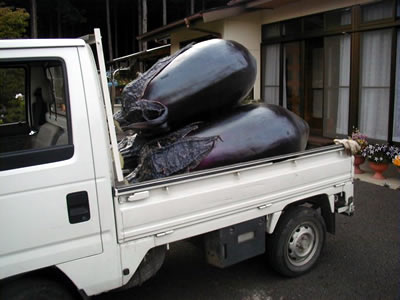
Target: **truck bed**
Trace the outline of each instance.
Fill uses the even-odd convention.
[[[319,195],[325,195],[329,197],[346,190],[346,184],[351,185],[353,170],[351,156],[346,153],[343,146],[331,145],[291,154],[218,168],[169,177],[168,178],[129,185],[118,186],[115,190],[115,206],[117,207],[118,239],[123,242],[151,236],[160,237],[167,235],[172,236],[168,240],[178,240],[193,235],[193,230],[197,230],[196,235],[202,233],[244,221],[282,211],[291,202]],[[348,196],[352,196],[352,189],[348,190]]]

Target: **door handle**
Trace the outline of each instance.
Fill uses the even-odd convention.
[[[127,201],[130,202],[141,200],[148,198],[150,194],[149,191],[144,191],[140,192],[137,192],[132,195],[128,197]]]
[[[90,211],[88,197],[88,193],[85,191],[81,191],[79,192],[71,193],[67,195],[66,200],[67,198],[67,203],[69,222],[72,224],[84,222],[90,220]]]

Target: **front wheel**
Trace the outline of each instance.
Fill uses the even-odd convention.
[[[324,246],[326,230],[325,222],[319,213],[314,209],[306,207],[293,207],[283,214],[273,234],[267,237],[267,254],[270,265],[279,273],[285,276],[292,277],[298,276],[308,272],[316,263]]]
[[[0,285],[0,299],[15,300],[72,300],[77,299],[76,294],[63,285],[55,281],[45,278],[22,278]]]

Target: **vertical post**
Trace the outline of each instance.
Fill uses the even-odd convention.
[[[108,42],[109,58],[110,62],[113,58],[112,41],[111,23],[110,14],[110,4],[109,0],[106,0],[106,16],[107,28]]]
[[[191,0],[190,3],[190,14],[193,15],[195,10],[194,0]]]
[[[142,0],[142,33],[146,33],[147,31],[147,0]],[[143,42],[142,49],[143,50],[147,50],[147,42]]]
[[[62,37],[62,26],[61,9],[61,0],[58,0],[57,3],[57,37],[60,38]]]
[[[121,166],[121,160],[120,155],[118,149],[115,127],[112,114],[112,110],[106,75],[106,71],[103,53],[103,47],[102,47],[100,30],[97,27],[94,32],[97,52],[98,61],[100,70],[100,81],[102,89],[103,94],[103,98],[106,111],[107,120],[110,139],[111,145],[114,161],[117,179],[120,183],[124,179]]]
[[[139,1],[137,2],[138,6],[138,33],[140,36],[143,32],[142,23],[143,16],[142,5],[141,1]],[[142,44],[141,40],[138,44],[139,50],[140,52],[142,49]]]
[[[162,4],[163,10],[163,25],[166,25],[167,23],[167,9],[166,0],[163,0],[162,2],[163,6]]]
[[[116,56],[114,57],[119,57],[118,37],[118,4],[114,5],[113,15],[114,23],[114,50],[115,50],[113,54]]]
[[[36,38],[38,37],[37,26],[37,4],[36,0],[31,0],[30,2],[31,6],[31,10],[30,8],[31,14],[31,19],[30,17],[31,23],[31,38]]]

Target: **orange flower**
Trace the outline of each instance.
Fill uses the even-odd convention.
[[[392,162],[395,166],[400,167],[400,155],[396,155],[395,158],[393,158]]]

